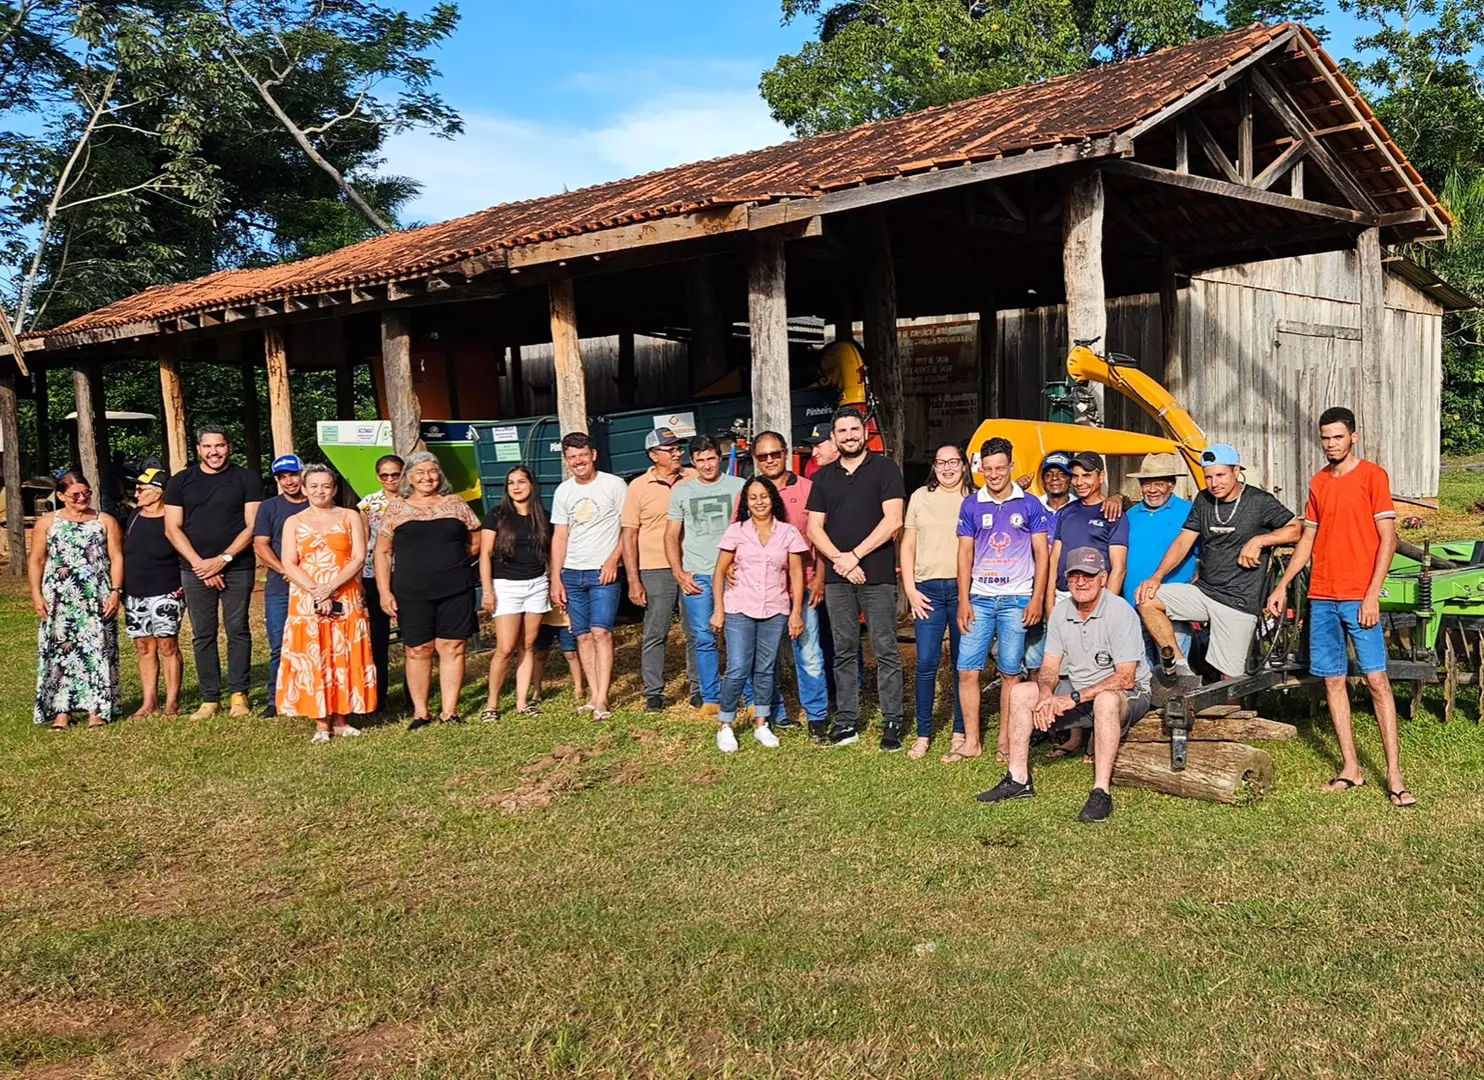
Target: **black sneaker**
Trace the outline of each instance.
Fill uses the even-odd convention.
[[[1008,771],[995,787],[976,796],[976,801],[989,803],[1034,797],[1035,793],[1033,779],[1030,775],[1025,783],[1016,782]]]
[[[808,724],[808,736],[811,741],[818,743],[826,743],[829,739],[829,723],[827,719],[822,721],[810,721]]]
[[[836,726],[827,734],[827,740],[830,745],[838,747],[856,743],[859,739],[859,734],[854,726]]]
[[[689,698],[689,702],[692,707],[697,709],[701,708],[704,703],[700,692],[693,692]]]
[[[1113,812],[1114,806],[1112,797],[1108,792],[1100,788],[1094,788],[1091,792],[1085,805],[1079,815],[1079,821],[1086,822],[1098,822],[1107,820]]]
[[[645,711],[652,713],[660,713],[666,711],[666,702],[663,695],[650,695],[646,697]]]
[[[795,718],[783,714],[774,719],[770,722],[770,726],[775,732],[792,730],[802,727],[801,723]]]
[[[881,752],[896,752],[902,749],[901,731],[900,727],[893,725],[888,725],[883,728],[879,746]]]

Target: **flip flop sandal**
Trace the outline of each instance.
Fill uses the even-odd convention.
[[[919,737],[907,754],[908,758],[914,760],[919,760],[925,757],[928,753],[931,747],[931,740]]]
[[[596,711],[594,706],[590,703],[588,703],[577,707],[576,711],[579,713],[592,713]]]
[[[500,717],[500,712],[498,708],[487,708],[482,711],[480,715],[481,722],[486,723],[495,723],[499,721]]]
[[[1342,776],[1335,776],[1328,782],[1326,786],[1337,784],[1341,784],[1345,787],[1326,792],[1331,794],[1346,791],[1365,786],[1365,780],[1354,781]]]
[[[598,722],[605,722],[611,720],[613,715],[611,711],[607,711],[593,710],[593,719]]]
[[[951,751],[940,759],[941,764],[951,765],[969,761],[976,760],[976,756],[968,755],[962,753],[958,751]]]
[[[528,717],[536,717],[540,715],[539,709],[534,705],[527,704],[527,706],[516,710],[515,714],[519,716]]]
[[[1390,801],[1393,806],[1400,809],[1410,808],[1416,806],[1416,799],[1408,789],[1403,788],[1394,791],[1388,789],[1387,794]],[[1412,802],[1404,802],[1400,801],[1403,796],[1412,796]]]

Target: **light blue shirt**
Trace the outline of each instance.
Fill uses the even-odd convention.
[[[1124,513],[1128,524],[1127,570],[1121,593],[1132,604],[1139,585],[1153,575],[1172,544],[1181,532],[1190,512],[1191,502],[1173,494],[1162,507],[1153,510],[1141,501]],[[1194,546],[1187,557],[1163,580],[1167,583],[1188,583],[1195,578],[1198,552]]]

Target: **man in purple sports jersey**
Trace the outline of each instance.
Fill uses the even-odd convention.
[[[965,740],[959,750],[944,757],[945,764],[980,755],[980,673],[986,664],[991,644],[997,642],[996,661],[1001,680],[1001,702],[1007,702],[1022,673],[1027,630],[1041,621],[1050,567],[1046,510],[1040,501],[1011,480],[1012,443],[1003,438],[992,438],[983,444],[980,461],[986,487],[963,501],[958,527],[959,546],[958,561],[959,621],[962,634],[958,659],[959,694],[964,718]],[[998,738],[998,759],[1007,761],[1009,732],[1002,718]]]

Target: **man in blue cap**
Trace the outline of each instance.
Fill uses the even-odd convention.
[[[1137,588],[1140,616],[1159,650],[1161,676],[1168,681],[1193,673],[1177,640],[1172,620],[1207,624],[1210,633],[1206,660],[1227,679],[1244,675],[1264,596],[1268,549],[1297,542],[1302,532],[1300,520],[1269,493],[1242,482],[1240,455],[1231,445],[1214,444],[1201,453],[1201,464],[1208,488],[1197,496],[1183,527],[1152,575]],[[1195,583],[1165,583],[1199,542]]]
[[[261,503],[254,524],[254,554],[267,569],[264,596],[264,617],[270,652],[268,672],[266,716],[276,715],[276,688],[283,635],[287,618],[289,595],[288,583],[282,574],[281,550],[284,522],[309,507],[308,497],[302,491],[301,475],[303,468],[300,458],[292,453],[276,457],[270,468],[280,493]]]

